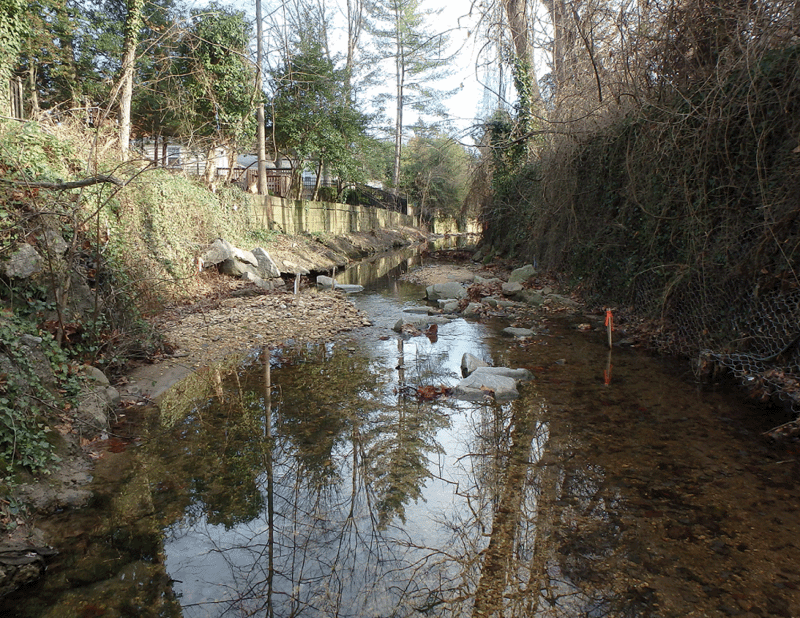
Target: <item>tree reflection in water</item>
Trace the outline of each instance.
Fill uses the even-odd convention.
[[[167,563],[187,615],[336,616],[626,616],[625,603],[614,603],[606,581],[587,582],[588,563],[598,558],[577,543],[589,522],[613,554],[605,502],[598,498],[603,470],[571,470],[548,464],[545,455],[554,422],[542,398],[533,393],[513,403],[420,402],[398,394],[396,368],[331,345],[277,351],[250,359],[241,369],[229,368],[214,392],[177,424],[167,440],[178,439],[184,469],[174,474],[189,476],[184,491],[170,497],[183,504],[183,517],[169,528]],[[449,380],[443,355],[431,355],[405,365],[405,378],[418,381]],[[569,495],[571,509],[560,508]]]

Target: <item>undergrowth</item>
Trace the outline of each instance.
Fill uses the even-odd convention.
[[[54,415],[71,407],[66,398],[75,385],[65,372],[69,363],[93,364],[112,377],[134,359],[147,359],[164,347],[145,317],[167,302],[190,297],[198,291],[196,257],[218,236],[242,247],[265,243],[272,237],[266,233],[254,236],[249,196],[236,188],[222,188],[215,194],[196,181],[138,161],[121,164],[113,155],[114,136],[64,122],[59,124],[0,122],[0,311],[0,448],[7,474],[17,465],[39,473],[55,461],[49,433]],[[9,259],[23,249],[37,252],[32,273],[6,275]],[[19,342],[24,334],[35,349],[46,351],[46,359],[25,352]],[[63,183],[97,177],[97,183],[77,188],[66,188]],[[58,380],[48,387],[35,372],[55,371]]]

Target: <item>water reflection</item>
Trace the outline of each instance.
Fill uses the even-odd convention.
[[[403,307],[419,303],[421,291],[389,274],[381,289],[356,300],[376,324],[366,335],[329,345],[257,350],[197,373],[163,399],[161,419],[146,445],[129,454],[132,472],[99,499],[95,519],[81,525],[98,533],[92,545],[83,533],[75,549],[65,551],[77,564],[61,566],[45,584],[62,590],[58,605],[30,610],[27,615],[82,616],[97,611],[165,616],[399,616],[568,618],[576,616],[635,617],[744,615],[787,616],[800,614],[799,550],[791,541],[800,525],[794,455],[779,457],[759,440],[755,415],[725,397],[693,391],[670,368],[630,350],[615,349],[613,362],[605,340],[577,332],[566,320],[553,320],[544,336],[522,344],[496,335],[492,325],[458,320],[440,326],[436,341],[421,336],[403,340],[391,328]],[[523,386],[520,399],[499,405],[491,401],[472,403],[417,397],[418,388],[455,385],[464,351],[505,366],[531,368],[537,379]]]

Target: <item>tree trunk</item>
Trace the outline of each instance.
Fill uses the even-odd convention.
[[[263,195],[267,194],[266,153],[265,111],[263,97],[262,73],[263,59],[263,24],[261,6],[261,0],[256,0],[257,52],[257,80],[256,89],[259,102],[257,109],[257,138],[258,142],[257,146],[258,168],[258,194]]]
[[[322,158],[320,158],[317,169],[317,173],[316,178],[314,189],[312,197],[312,201],[318,201],[319,197],[319,192],[321,184],[323,172],[323,162]]]
[[[400,31],[400,16],[396,15],[396,28],[397,26],[396,37],[396,111],[395,134],[395,145],[394,162],[392,180],[392,190],[395,197],[399,195],[399,183],[401,156],[402,148],[404,80],[405,76],[404,53],[402,39],[402,34]]]
[[[145,0],[127,0],[127,12],[124,36],[124,50],[122,66],[122,92],[120,101],[119,112],[120,136],[119,134],[120,152],[123,160],[127,159],[129,147],[131,128],[131,106],[133,90],[133,82],[138,36],[142,21],[142,12]]]
[[[532,48],[530,44],[528,18],[526,12],[526,0],[503,0],[517,60],[515,70],[519,68],[525,72],[524,80],[530,85],[530,100],[528,104],[531,109],[540,101],[541,97],[534,69]],[[555,3],[560,0],[551,0]]]

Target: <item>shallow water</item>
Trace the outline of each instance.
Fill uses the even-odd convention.
[[[800,556],[795,539],[800,528],[796,452],[767,443],[760,433],[782,420],[736,395],[698,389],[684,364],[659,360],[635,349],[607,349],[602,332],[578,332],[571,317],[555,316],[521,324],[540,333],[524,343],[499,334],[508,321],[500,316],[481,323],[459,319],[439,327],[435,342],[423,336],[403,340],[390,329],[405,307],[420,305],[422,288],[397,280],[402,264],[379,277],[354,301],[369,314],[375,325],[329,345],[254,351],[191,377],[165,399],[162,418],[138,429],[148,435],[143,444],[100,460],[95,508],[62,518],[64,546],[42,585],[0,607],[3,616],[484,616],[576,616],[800,616]],[[465,351],[498,365],[529,368],[537,379],[521,387],[521,398],[506,404],[418,398],[457,383]]]

